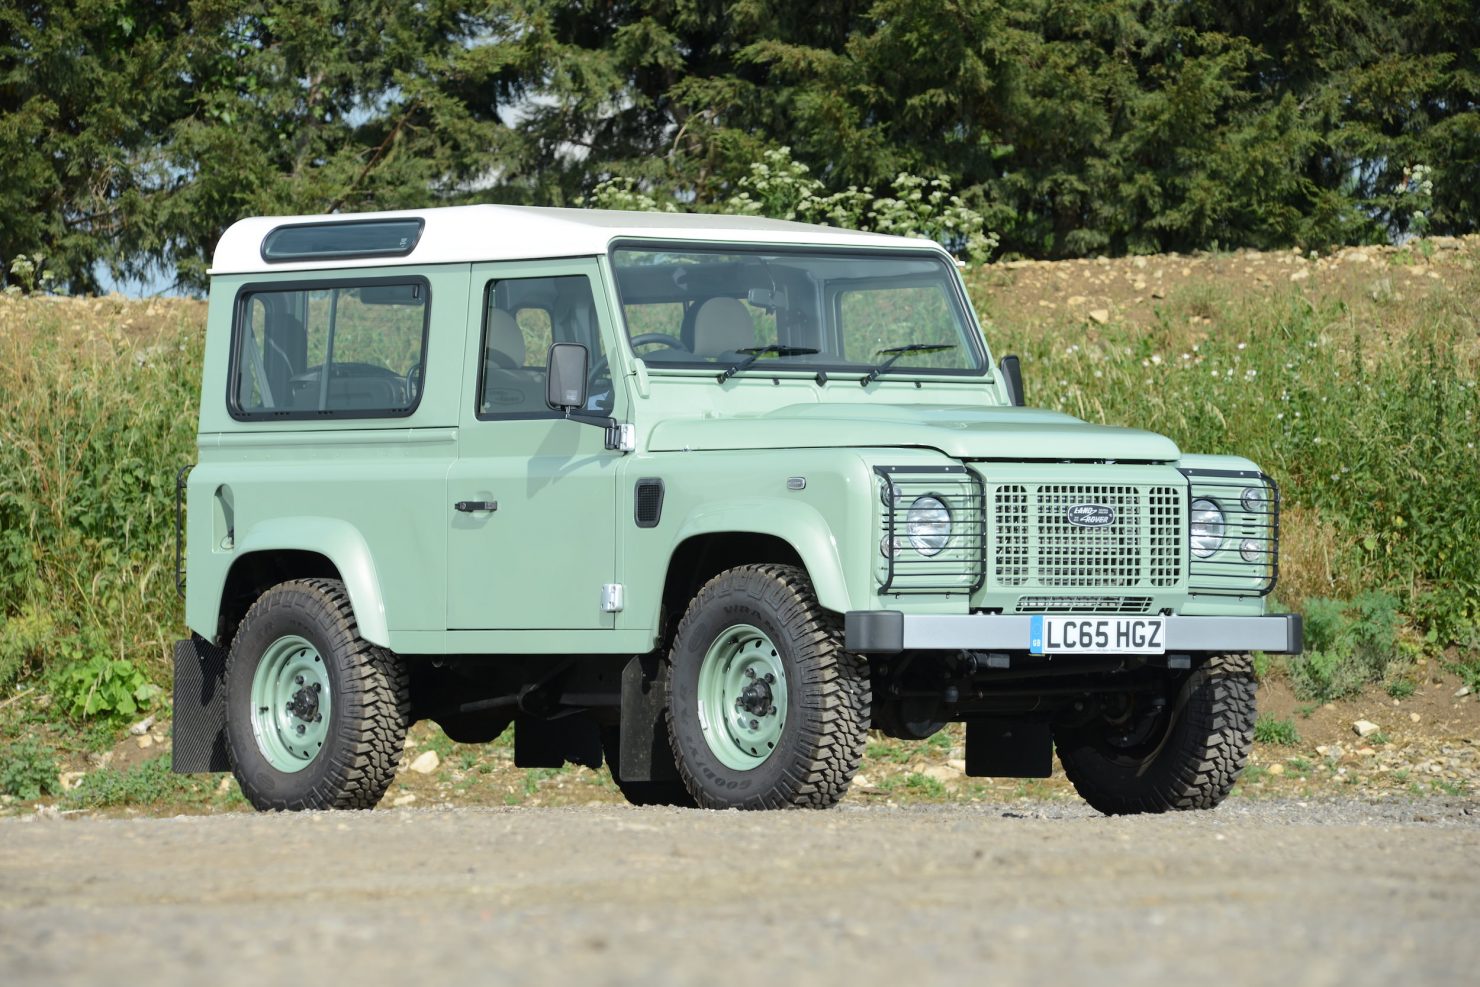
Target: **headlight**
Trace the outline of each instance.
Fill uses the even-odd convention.
[[[1244,539],[1240,545],[1240,556],[1244,561],[1257,564],[1267,562],[1267,554],[1265,546],[1262,542],[1254,539]]]
[[[938,555],[946,546],[950,538],[952,522],[950,512],[941,500],[931,495],[924,495],[914,501],[906,515],[906,530],[910,543],[917,553],[928,557]]]
[[[1216,503],[1207,499],[1196,499],[1191,505],[1189,536],[1191,550],[1194,555],[1200,558],[1207,558],[1213,555],[1222,545],[1225,529],[1225,519],[1222,511]]]
[[[1240,496],[1241,505],[1246,513],[1261,514],[1268,512],[1268,491],[1262,487],[1251,487],[1243,490]]]

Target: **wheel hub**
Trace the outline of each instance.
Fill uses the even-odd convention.
[[[779,742],[786,722],[788,702],[783,661],[771,640],[762,630],[746,623],[725,628],[714,640],[702,661],[699,673],[698,710],[701,727],[711,752],[727,767],[737,770],[750,770],[767,760]]]
[[[741,708],[757,716],[768,715],[772,707],[772,693],[768,683],[762,679],[744,688],[737,704]]]
[[[307,639],[297,635],[284,635],[264,649],[253,675],[251,690],[251,724],[258,751],[272,768],[289,773],[301,770],[315,759],[327,740],[332,701],[327,669],[318,649]]]
[[[297,690],[287,707],[288,711],[297,718],[304,721],[314,721],[318,716],[319,698],[322,688],[318,682]]]

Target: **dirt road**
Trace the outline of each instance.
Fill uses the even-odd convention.
[[[399,810],[368,813],[121,820],[35,818],[0,821],[0,980],[9,985],[53,983],[306,985],[524,983],[720,984],[1021,982],[1330,985],[1473,984],[1480,965],[1480,803],[1456,800],[1380,803],[1235,801],[1212,813],[1106,820],[1077,805],[956,806],[904,809],[847,807],[828,813],[747,814],[628,808]]]

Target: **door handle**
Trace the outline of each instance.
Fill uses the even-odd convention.
[[[493,512],[498,509],[498,505],[496,501],[458,501],[454,506],[457,511],[466,513],[487,512]]]

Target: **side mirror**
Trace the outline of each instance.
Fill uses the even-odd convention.
[[[1012,405],[1021,407],[1025,405],[1024,388],[1019,357],[1015,355],[1006,355],[999,362],[1000,371],[1007,385]]]
[[[547,403],[551,408],[567,412],[584,407],[587,399],[589,352],[582,343],[556,342],[549,348],[547,360]]]

